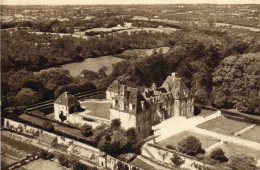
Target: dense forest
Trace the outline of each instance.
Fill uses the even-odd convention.
[[[235,29],[227,30],[214,27],[206,27],[190,26],[170,34],[155,32],[143,31],[133,32],[129,34],[126,32],[121,33],[105,34],[85,40],[78,38],[45,34],[41,35],[31,34],[22,29],[12,33],[5,31],[2,32],[2,55],[1,59],[2,65],[2,107],[28,105],[45,100],[53,99],[66,90],[74,93],[91,90],[92,91],[106,88],[113,80],[118,79],[131,85],[140,87],[149,86],[154,82],[159,86],[171,72],[176,71],[184,80],[188,87],[190,87],[196,98],[196,102],[205,105],[213,105],[219,108],[236,108],[244,112],[252,114],[260,114],[259,109],[259,66],[260,44],[259,33],[249,32]],[[79,62],[88,57],[97,57],[102,55],[117,54],[127,49],[144,48],[156,48],[154,47],[167,46],[171,48],[168,53],[164,54],[161,51],[153,53],[150,57],[143,58],[136,56],[125,60],[113,66],[113,71],[111,75],[105,75],[105,68],[100,69],[97,73],[87,70],[82,71],[83,76],[72,77],[67,70],[61,69],[54,69],[37,74],[33,74],[33,71],[60,65],[72,62]]]

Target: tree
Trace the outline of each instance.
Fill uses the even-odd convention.
[[[176,167],[180,167],[180,165],[181,165],[185,162],[180,156],[175,153],[174,153],[172,158],[171,159],[172,163],[174,163]]]
[[[232,169],[237,170],[257,170],[255,158],[254,160],[254,157],[246,155],[247,154],[235,154],[231,156],[229,160],[229,165]]]
[[[203,149],[202,148],[201,142],[195,137],[193,136],[189,136],[185,138],[179,142],[177,147],[178,151],[183,153],[186,154],[193,156],[197,155],[198,153],[202,153]]]
[[[20,106],[33,104],[39,102],[41,102],[43,99],[43,95],[38,92],[31,90],[33,89],[28,88],[24,88],[19,92],[18,93],[15,97],[16,101],[16,105]]]
[[[210,153],[210,158],[211,158],[220,162],[227,162],[228,160],[226,156],[225,155],[225,154],[221,148],[218,148],[214,150]]]
[[[121,124],[121,120],[119,119],[113,119],[111,122],[111,127],[114,129],[119,128]]]
[[[49,159],[48,156],[48,151],[45,150],[41,150],[40,152],[40,156],[41,158],[46,160]]]
[[[87,137],[92,135],[92,126],[87,124],[84,124],[84,125],[80,127],[80,130],[83,135]]]
[[[60,155],[58,159],[60,163],[60,165],[68,167],[70,166],[70,162],[69,159],[64,156]]]

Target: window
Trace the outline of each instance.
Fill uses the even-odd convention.
[[[142,131],[140,130],[140,126],[138,126],[138,132]]]

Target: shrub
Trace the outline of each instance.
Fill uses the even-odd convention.
[[[202,149],[201,143],[196,137],[192,136],[188,136],[188,137],[182,140],[178,143],[178,151],[183,153],[186,154],[193,156],[198,155],[196,154],[201,153],[205,150]]]
[[[246,155],[247,154],[235,154],[231,156],[229,160],[229,165],[232,169],[237,170],[257,170],[255,158],[254,160],[254,157]]]
[[[111,122],[111,126],[112,128],[116,128],[120,127],[121,123],[121,120],[119,119],[113,119]]]
[[[166,147],[167,149],[176,150],[175,146],[171,145],[172,144],[167,144]]]
[[[220,148],[213,150],[210,154],[210,158],[211,158],[220,162],[227,162],[228,160],[226,156],[225,155],[225,154],[221,148]]]
[[[81,125],[80,130],[83,135],[87,137],[92,135],[92,126],[87,124],[86,124],[82,126]]]
[[[175,167],[180,167],[180,165],[182,165],[185,161],[178,155],[176,154],[175,153],[171,159],[172,163],[173,163],[177,166]]]
[[[45,160],[49,159],[48,158],[48,151],[44,150],[41,150],[40,153],[40,157]]]
[[[69,160],[65,157],[61,155],[61,157],[60,155],[58,159],[60,163],[60,165],[68,167],[70,166],[70,164]]]

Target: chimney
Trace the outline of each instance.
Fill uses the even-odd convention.
[[[122,109],[122,112],[125,108],[126,104],[127,100],[126,102],[127,98],[127,86],[126,85],[122,85],[122,93],[120,93],[119,98],[120,96],[119,102],[119,106],[121,111]]]
[[[69,92],[65,91],[65,96],[66,100],[68,97],[68,93]]]
[[[178,77],[177,76],[177,73],[176,72],[172,72],[171,76],[174,78]]]

